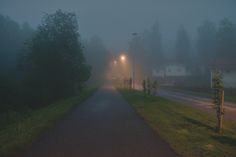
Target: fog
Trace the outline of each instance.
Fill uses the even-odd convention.
[[[235,70],[236,46],[236,0],[230,0],[118,0],[25,0],[0,0],[0,103],[5,104],[0,106],[5,111],[11,107],[15,109],[20,104],[27,104],[32,107],[44,105],[66,97],[78,94],[88,85],[100,84],[106,82],[108,78],[118,85],[129,87],[140,87],[145,80],[163,86],[181,86],[210,88],[212,80],[212,72],[216,69],[222,70],[226,74],[225,88],[236,88],[236,74]]]
[[[236,156],[236,123],[232,123],[236,118],[236,0],[0,0],[0,157],[22,156],[69,156],[99,157],[128,156],[142,157],[149,156],[159,156],[163,157],[176,156]],[[216,113],[217,119],[213,115],[212,109]],[[225,115],[225,124],[221,123]],[[216,119],[217,125],[213,124]]]
[[[80,31],[82,38],[89,38],[95,35],[101,37],[108,49],[112,52],[117,52],[123,50],[128,50],[128,40],[130,40],[132,32],[141,32],[151,27],[155,21],[159,21],[160,28],[163,38],[163,42],[166,46],[164,51],[170,51],[167,46],[174,43],[176,32],[180,25],[184,25],[191,35],[191,41],[195,35],[196,37],[196,29],[204,20],[209,20],[216,22],[226,17],[235,22],[236,8],[236,0],[39,0],[0,0],[0,13],[9,16],[13,19],[21,23],[25,21],[29,22],[35,29],[39,23],[40,24],[43,13],[52,13],[59,9],[75,12],[79,18],[78,22]]]

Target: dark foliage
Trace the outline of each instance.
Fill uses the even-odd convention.
[[[190,42],[188,34],[186,30],[182,25],[181,27],[178,31],[177,33],[176,48],[175,58],[178,62],[186,64],[190,62]]]
[[[153,69],[160,65],[164,63],[163,60],[164,56],[163,53],[162,36],[160,30],[159,23],[155,22],[150,30],[139,33],[133,33],[133,37],[129,43],[129,47],[131,55],[131,56],[135,56],[135,61],[137,65],[140,65],[139,69],[143,76],[150,76],[152,73],[152,69]]]
[[[19,74],[16,67],[17,63],[17,59],[25,41],[30,38],[33,33],[32,29],[26,22],[21,26],[16,22],[7,17],[0,15],[0,112],[3,112],[10,109],[14,109],[19,108],[19,99],[20,95],[19,88],[20,85],[18,79],[19,81]]]
[[[81,89],[85,82],[89,78],[90,74],[90,67],[86,64],[85,59],[82,52],[82,47],[79,40],[78,25],[76,15],[72,13],[63,12],[59,9],[56,13],[52,14],[48,14],[44,16],[42,23],[38,28],[32,40],[27,44],[28,50],[22,55],[21,62],[21,66],[23,73],[23,80],[25,87],[25,94],[31,99],[28,99],[29,103],[34,105],[41,104],[46,104],[53,101],[60,99],[64,97],[73,95]]]
[[[218,26],[218,27],[213,23],[209,21],[204,22],[198,29],[197,49],[198,53],[198,59],[200,64],[203,64],[203,66],[208,66],[210,60],[219,59],[225,59],[225,60],[236,57],[236,44],[235,46],[236,40],[236,28],[235,24],[228,19],[225,19],[221,20]]]

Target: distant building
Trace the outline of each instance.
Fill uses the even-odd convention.
[[[158,79],[159,81],[159,83],[167,85],[176,85],[182,83],[186,80],[186,77],[190,75],[190,73],[187,68],[187,67],[182,64],[173,62],[171,62],[163,65],[158,68],[153,70],[152,75],[153,77]]]
[[[221,71],[223,76],[224,87],[227,88],[236,88],[236,59],[214,59],[216,60],[211,60],[209,63],[209,64],[211,71],[211,76],[213,75],[213,71],[217,69]]]

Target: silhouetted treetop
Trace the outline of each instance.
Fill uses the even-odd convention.
[[[32,90],[39,89],[35,92],[37,96],[33,96],[37,101],[42,100],[42,103],[54,100],[65,96],[72,95],[82,87],[85,81],[89,78],[90,74],[90,67],[86,64],[84,56],[82,52],[82,47],[79,38],[78,25],[75,13],[63,12],[60,9],[53,14],[46,14],[43,19],[41,24],[38,28],[33,38],[29,44],[29,52],[25,55],[24,62],[25,66],[23,66],[25,71],[25,81]]]

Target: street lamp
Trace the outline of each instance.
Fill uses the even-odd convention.
[[[132,70],[133,74],[132,73],[133,76],[132,77],[133,89],[135,89],[135,57],[134,52],[131,52],[132,56],[132,61],[133,59],[132,64],[133,62],[132,66]],[[136,33],[132,33],[133,38],[134,37],[138,35],[138,33],[134,32]]]
[[[121,55],[120,58],[120,59],[123,63],[124,61],[125,63],[126,57],[125,55]]]

